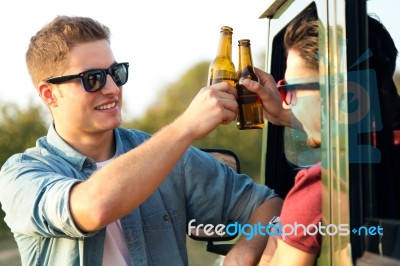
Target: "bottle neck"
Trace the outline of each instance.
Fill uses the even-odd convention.
[[[247,40],[240,40],[239,43],[239,59],[238,74],[239,84],[241,84],[242,80],[248,78],[249,78],[255,81],[259,81],[259,79],[257,76],[253,67],[253,65],[251,53],[250,42]]]
[[[232,32],[222,31],[220,35],[219,43],[217,53],[217,57],[226,58],[231,59],[232,55]]]
[[[253,66],[251,52],[250,46],[245,45],[241,45],[240,47],[239,45],[239,66],[238,64],[239,69],[242,69],[248,66]]]

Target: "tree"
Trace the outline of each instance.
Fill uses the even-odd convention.
[[[23,110],[15,104],[0,104],[0,166],[2,166],[9,157],[16,153],[23,152],[26,148],[34,146],[37,138],[46,134],[47,128],[41,107],[34,105],[28,106],[28,109]],[[0,236],[5,235],[10,235],[8,227],[4,224],[4,213],[0,209]]]
[[[46,134],[47,128],[42,109],[38,106],[32,105],[25,110],[23,110],[15,104],[4,104],[0,106],[0,148],[1,152],[0,157],[0,165],[3,165],[6,160],[13,154],[19,152],[23,152],[26,148],[34,146],[37,138]]]

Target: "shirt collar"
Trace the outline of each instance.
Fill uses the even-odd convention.
[[[49,128],[46,140],[48,144],[47,147],[52,153],[58,155],[72,164],[79,170],[82,170],[83,167],[96,167],[96,162],[92,159],[82,154],[77,151],[61,138],[61,137],[57,132],[55,128],[54,123],[52,123]],[[122,145],[121,139],[116,129],[114,129],[114,136],[116,140],[116,150],[115,157],[123,153],[124,153]]]

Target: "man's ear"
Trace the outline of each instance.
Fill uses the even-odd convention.
[[[282,106],[284,110],[292,109],[290,108],[294,105],[296,105],[297,101],[297,96],[295,91],[288,91],[286,97],[286,101],[291,103],[288,105],[284,102],[282,102]]]
[[[53,107],[57,106],[57,98],[55,94],[54,93],[54,87],[50,83],[43,81],[41,81],[38,86],[38,91],[39,95],[42,99],[49,107]]]

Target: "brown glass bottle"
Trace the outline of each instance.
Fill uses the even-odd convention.
[[[233,86],[235,86],[236,80],[236,72],[235,67],[232,61],[232,40],[233,28],[226,26],[221,27],[219,43],[216,57],[211,63],[209,67],[208,78],[208,86],[217,83],[224,81],[229,83]]]
[[[257,81],[259,81],[258,77],[255,73],[252,61],[251,51],[250,44],[250,40],[246,39],[238,40],[239,52],[239,61],[237,77],[238,78],[238,82],[236,86],[238,94],[239,113],[237,119],[237,125],[238,129],[242,130],[247,129],[261,129],[264,127],[263,108],[260,100],[258,95],[246,89],[245,85],[242,85],[242,81],[247,78]]]

